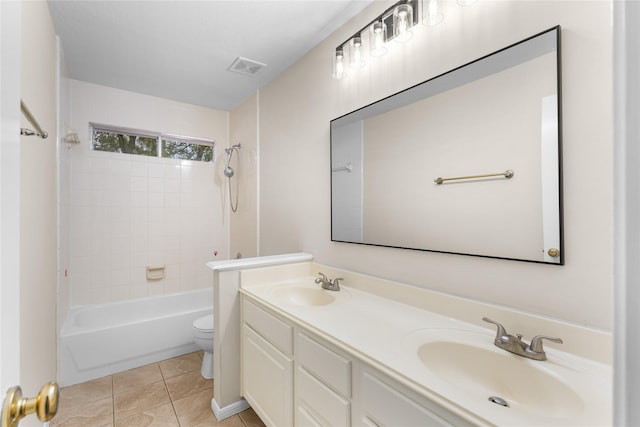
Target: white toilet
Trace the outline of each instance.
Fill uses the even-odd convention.
[[[201,370],[201,374],[205,379],[213,379],[213,351],[214,329],[214,321],[213,314],[210,315],[204,316],[198,319],[193,322],[193,334],[195,342],[204,352],[204,356]]]

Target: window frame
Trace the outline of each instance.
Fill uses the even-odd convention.
[[[89,133],[90,149],[93,151],[100,151],[108,153],[116,153],[147,157],[166,159],[196,161],[207,163],[216,163],[216,151],[215,149],[216,141],[207,139],[168,133],[149,131],[119,126],[108,125],[90,122],[89,125]],[[152,138],[156,140],[156,156],[131,153],[120,153],[116,151],[95,150],[94,133],[95,130],[104,132],[115,133],[139,137]],[[193,159],[182,159],[163,156],[164,140],[180,143],[212,147],[212,159],[208,161]]]

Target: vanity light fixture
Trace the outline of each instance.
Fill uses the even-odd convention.
[[[336,47],[333,57],[332,77],[339,79],[346,77],[345,63],[349,63],[352,68],[362,68],[367,64],[366,53],[373,57],[383,56],[387,51],[386,43],[392,40],[403,42],[410,40],[413,34],[412,29],[420,20],[424,25],[433,26],[443,22],[444,16],[445,4],[454,0],[400,0],[387,9],[348,39]],[[464,6],[475,4],[479,0],[457,0],[459,5]],[[365,49],[363,43],[366,39],[368,45]]]

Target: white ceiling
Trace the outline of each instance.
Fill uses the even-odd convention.
[[[266,0],[152,1],[48,0],[56,32],[60,37],[70,78],[223,110],[231,110],[256,91],[268,83],[329,35],[375,0]],[[226,71],[238,56],[266,64],[254,77]],[[327,54],[327,73],[330,73],[330,52]]]

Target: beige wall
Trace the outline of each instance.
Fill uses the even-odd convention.
[[[231,194],[235,206],[237,199],[237,210],[234,214],[229,207],[231,230],[230,248],[230,257],[235,258],[239,252],[244,257],[254,257],[258,255],[257,215],[258,155],[258,104],[259,94],[255,94],[246,100],[230,113],[230,145],[241,144],[240,152],[233,152],[232,167],[240,162],[237,172],[232,179],[231,186]],[[226,183],[226,195],[225,204],[229,206],[229,192],[228,183]],[[226,161],[225,157],[221,155],[220,162]],[[239,190],[235,186],[239,184]]]
[[[35,395],[43,384],[56,378],[56,257],[57,245],[56,234],[57,224],[56,175],[56,38],[47,3],[43,1],[22,1],[22,22],[21,97],[45,131],[50,135],[44,140],[34,136],[21,138],[21,205],[21,239],[20,262],[21,288],[21,385],[25,396]],[[29,417],[22,425],[38,425],[36,417]],[[22,126],[32,128],[23,118]]]
[[[335,81],[330,78],[330,59],[334,47],[381,12],[387,3],[377,2],[326,40],[260,92],[260,254],[266,255],[304,250],[313,253],[317,261],[471,298],[491,302],[608,330],[611,326],[612,148],[611,3],[607,1],[590,2],[496,1],[485,0],[468,9],[451,5],[443,23],[434,28],[420,27],[409,44],[393,46],[389,53],[360,72],[352,72],[345,80]],[[549,28],[558,24],[562,26],[564,173],[564,200],[565,266],[543,265],[511,261],[336,243],[330,240],[329,120]]]

